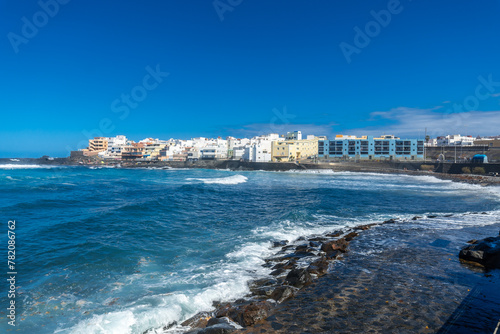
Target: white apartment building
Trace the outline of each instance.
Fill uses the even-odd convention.
[[[131,145],[131,141],[127,140],[126,136],[122,135],[118,135],[116,136],[107,138],[108,146],[106,150],[98,153],[98,156],[103,159],[110,159],[121,160],[124,147]]]
[[[272,142],[282,141],[285,139],[276,134],[270,134],[257,137],[253,137],[250,141],[250,145],[245,145],[245,152],[242,158],[246,161],[257,162],[269,162],[272,158],[271,154]]]
[[[462,136],[459,134],[457,135],[449,135],[438,137],[436,139],[436,146],[473,146],[475,138],[471,136]]]

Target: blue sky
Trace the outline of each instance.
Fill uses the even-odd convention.
[[[105,1],[51,0],[31,1],[1,0],[0,5],[1,50],[0,156],[67,156],[70,149],[81,148],[88,136],[124,134],[135,140],[151,136],[165,139],[201,136],[247,136],[278,131],[301,130],[306,134],[327,135],[342,133],[363,135],[389,133],[405,137],[424,137],[425,127],[432,136],[451,133],[478,135],[498,135],[500,127],[500,1],[428,0],[353,1],[239,0]]]

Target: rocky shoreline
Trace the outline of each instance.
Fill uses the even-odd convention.
[[[404,221],[396,219],[390,219],[383,222],[357,226],[352,228],[328,232],[322,235],[315,235],[300,238],[291,242],[283,240],[274,241],[272,247],[276,249],[274,256],[266,259],[264,266],[271,270],[270,277],[249,282],[250,293],[244,298],[231,302],[215,302],[213,311],[207,312],[202,312],[179,324],[175,323],[170,324],[163,329],[166,331],[173,327],[180,332],[192,334],[256,333],[266,333],[259,328],[265,323],[269,327],[266,332],[273,332],[273,314],[281,304],[291,300],[304,289],[331,271],[332,265],[348,255],[350,243],[364,232],[373,228],[391,224],[404,223]],[[437,214],[424,217],[415,216],[410,220],[415,221],[422,218],[429,219],[438,218]],[[143,334],[157,333],[152,330]]]
[[[190,327],[186,333],[193,334],[222,334],[245,330],[245,328],[252,326],[267,318],[273,308],[277,305],[294,297],[296,293],[306,286],[311,284],[317,277],[321,277],[327,273],[330,263],[342,259],[343,255],[347,253],[349,244],[360,232],[378,224],[369,224],[355,227],[351,229],[333,231],[320,236],[313,236],[308,238],[302,237],[290,243],[286,240],[274,241],[272,247],[277,250],[274,256],[265,260],[264,266],[271,269],[270,277],[249,282],[250,293],[245,298],[230,302],[219,302],[215,304],[215,310],[208,312],[201,312],[180,324],[181,328]],[[379,224],[392,224],[396,221],[392,219]],[[178,325],[175,323],[168,326],[164,329]]]

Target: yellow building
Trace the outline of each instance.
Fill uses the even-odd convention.
[[[88,150],[94,152],[101,152],[107,150],[108,146],[108,139],[105,137],[96,137],[93,139],[89,139],[89,141]]]
[[[312,139],[298,140],[272,141],[271,154],[272,161],[279,161],[283,162],[288,161],[294,161],[307,158],[318,154],[318,138]]]

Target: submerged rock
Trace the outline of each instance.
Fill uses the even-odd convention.
[[[470,245],[463,248],[462,249],[459,254],[459,258],[462,260],[469,261],[483,266],[488,269],[500,269],[500,236],[496,237],[491,237],[480,240]]]

